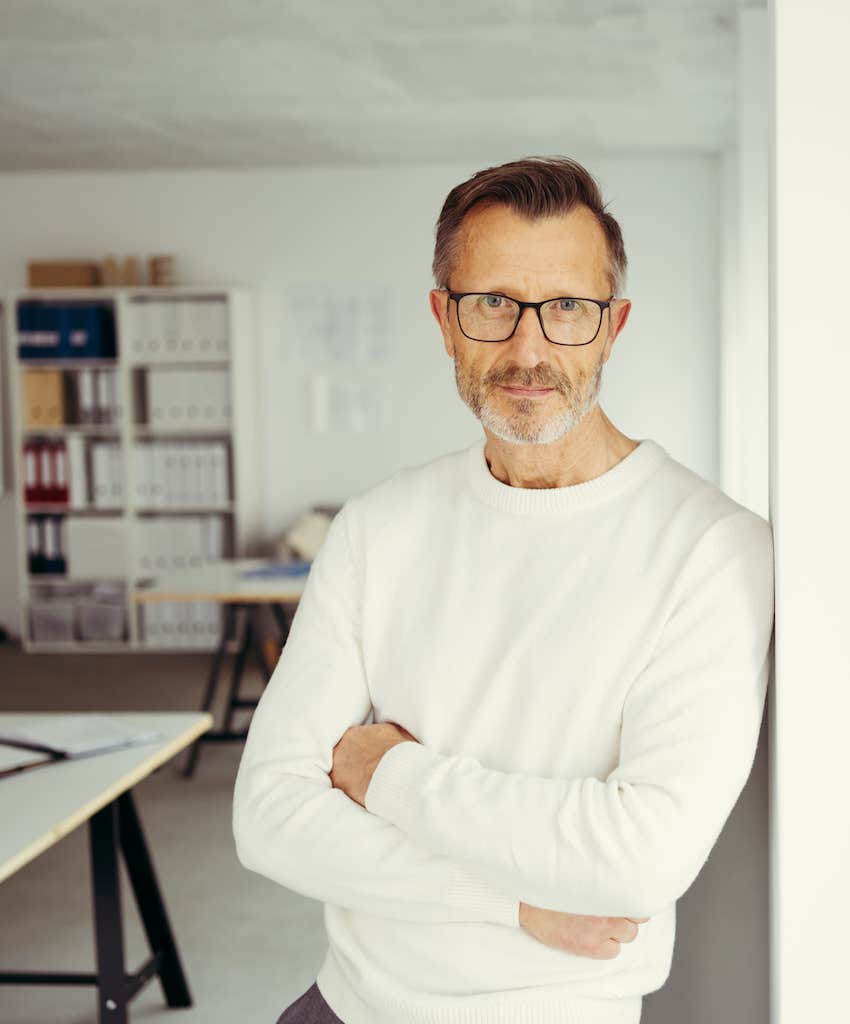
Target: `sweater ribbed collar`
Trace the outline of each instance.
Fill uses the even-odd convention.
[[[556,514],[596,505],[622,494],[633,486],[667,456],[666,449],[651,439],[641,439],[635,449],[604,473],[590,480],[576,484],[553,488],[522,488],[509,485],[495,478],[488,467],[484,452],[486,437],[475,441],[465,452],[465,470],[467,478],[476,494],[489,505],[504,511],[523,514]]]

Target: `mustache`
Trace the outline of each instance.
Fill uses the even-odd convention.
[[[500,376],[487,377],[487,383],[496,386],[500,386],[526,388],[554,388],[558,390],[563,390],[563,385],[560,379],[553,380],[552,378],[538,379],[528,376],[511,378]]]

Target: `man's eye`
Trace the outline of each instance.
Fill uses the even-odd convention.
[[[558,308],[563,311],[574,311],[577,307],[577,302],[573,299],[563,299],[559,301]]]
[[[482,297],[483,304],[490,308],[498,308],[502,304],[504,300],[502,296],[488,294],[483,296]]]

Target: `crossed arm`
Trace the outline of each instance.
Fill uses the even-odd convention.
[[[348,505],[335,518],[311,572],[287,642],[252,723],[235,788],[234,831],[242,864],[314,898],[413,920],[474,920],[517,925],[519,901],[553,910],[605,916],[651,917],[683,894],[701,869],[747,779],[755,752],[767,684],[773,616],[772,538],[768,523],[748,513],[735,514],[714,524],[696,545],[683,572],[674,606],[652,659],[631,685],[624,708],[619,766],[606,778],[548,778],[490,770],[468,755],[443,755],[418,742],[399,741],[386,722],[345,733],[366,720],[371,705],[360,655],[355,566],[347,533]],[[359,769],[354,755],[334,787],[334,754],[348,756],[353,737],[366,741]]]

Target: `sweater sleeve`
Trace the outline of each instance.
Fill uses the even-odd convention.
[[[492,886],[460,858],[433,852],[332,787],[333,748],[349,726],[366,723],[371,707],[360,646],[357,574],[351,550],[348,519],[352,513],[351,498],[333,519],[312,565],[283,650],[253,716],[234,786],[232,820],[237,855],[243,866],[308,897],[377,915],[422,922],[471,921],[518,926],[519,900],[505,888]]]
[[[393,823],[427,848],[475,863],[486,876],[533,906],[593,915],[651,917],[680,897],[692,884],[713,847],[752,769],[766,694],[774,605],[772,530],[768,521],[747,510],[714,522],[688,555],[652,656],[630,686],[623,707],[619,765],[605,778],[548,778],[488,769],[471,756],[441,754],[408,740],[393,747],[380,759],[364,798],[367,809]]]

